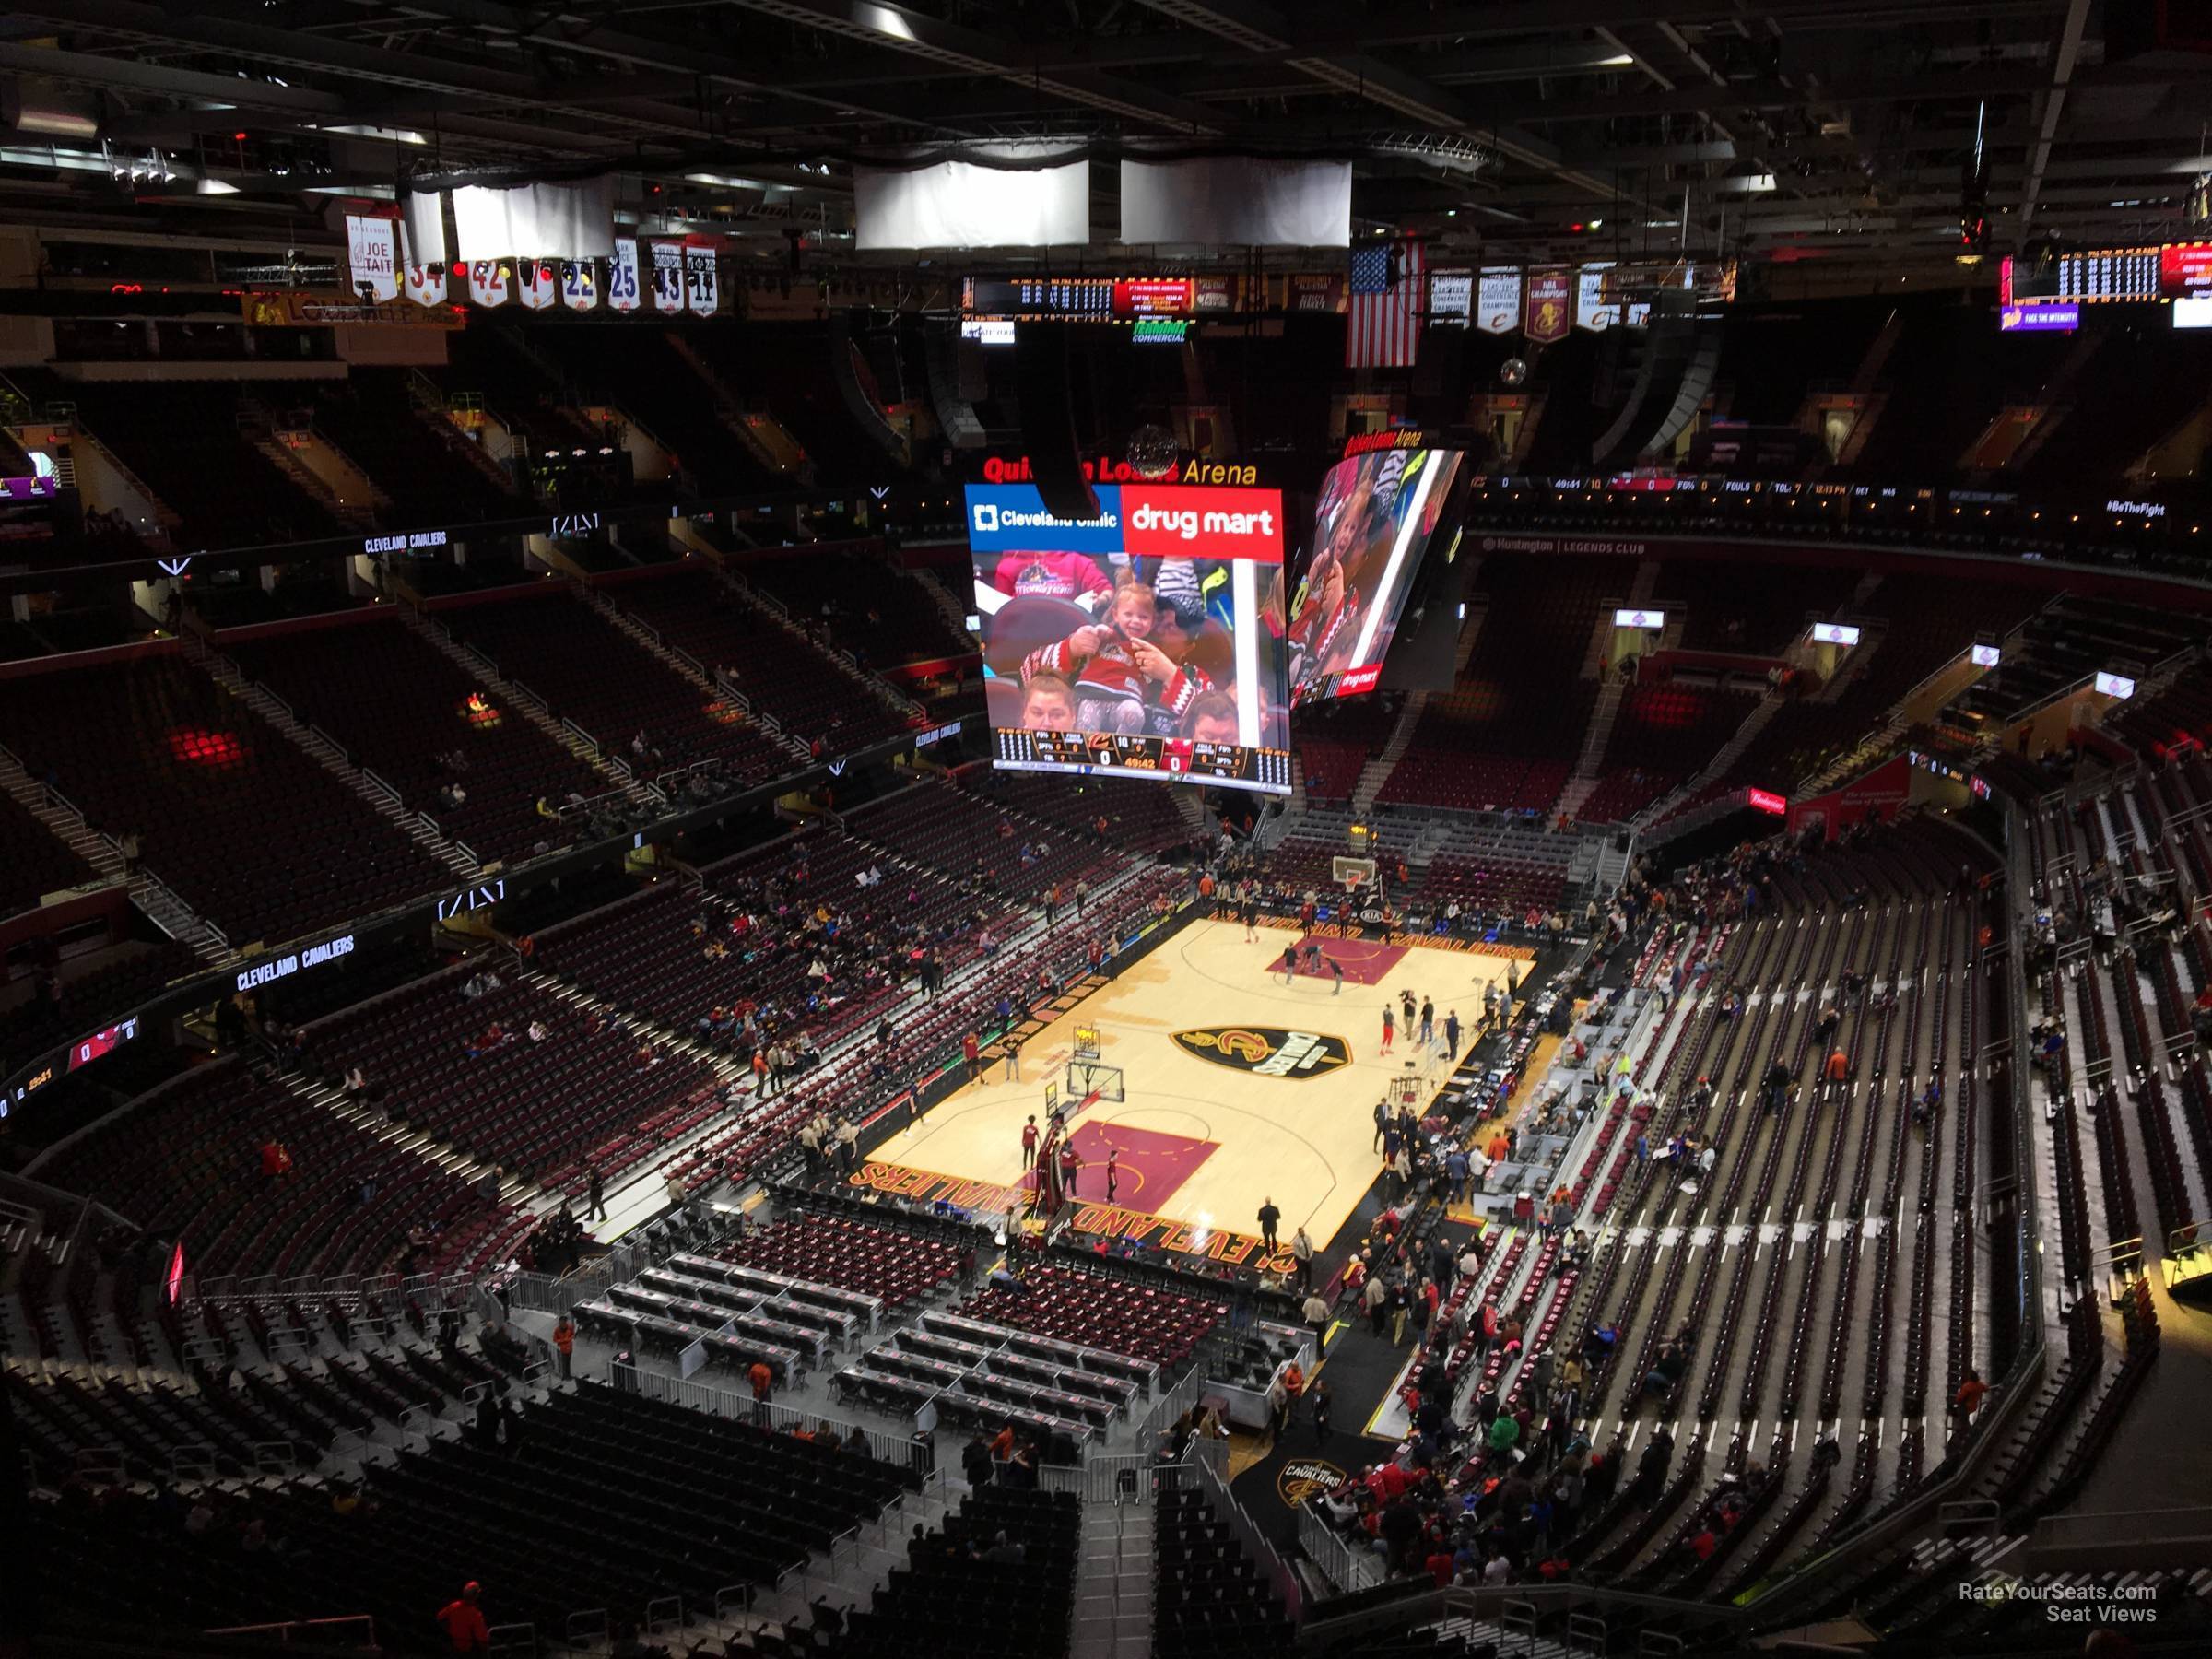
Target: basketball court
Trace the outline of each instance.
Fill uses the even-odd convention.
[[[1463,1052],[1482,1018],[1484,989],[1516,966],[1512,958],[1414,941],[1316,938],[1346,969],[1340,990],[1327,966],[1300,970],[1287,985],[1279,963],[1295,933],[1264,926],[1248,944],[1241,922],[1200,920],[1028,1040],[1021,1053],[1021,1081],[1008,1079],[1004,1059],[878,1147],[851,1183],[986,1211],[1010,1209],[1025,1199],[1022,1127],[1033,1113],[1042,1132],[1053,1100],[1067,1112],[1066,1139],[1077,1156],[1072,1222],[1078,1232],[1121,1237],[1241,1264],[1260,1259],[1257,1212],[1268,1198],[1278,1207],[1281,1253],[1300,1224],[1325,1249],[1380,1171],[1372,1108],[1385,1096],[1425,1109],[1452,1070],[1438,1048],[1448,1010],[1459,1011]],[[1401,1025],[1390,1053],[1381,1053],[1382,1012],[1406,989],[1434,1001],[1437,1041],[1424,1050]]]

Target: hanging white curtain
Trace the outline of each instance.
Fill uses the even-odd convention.
[[[912,170],[853,169],[857,250],[1082,245],[1089,242],[1088,162],[1081,161],[1033,169],[990,168],[965,162],[947,162]]]
[[[1351,167],[1348,162],[1274,160],[1244,157],[1221,157],[1159,162],[1124,160],[1121,165],[1122,241],[1128,243],[1216,244],[1238,246],[1346,247],[1350,241]]]
[[[464,262],[512,256],[578,260],[613,256],[612,179],[603,177],[576,183],[536,183],[504,189],[468,185],[452,192],[457,256]]]
[[[434,264],[446,264],[448,257],[444,220],[444,197],[440,192],[403,192],[399,198],[402,218],[405,263],[418,268]]]

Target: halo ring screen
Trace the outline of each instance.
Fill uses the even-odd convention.
[[[996,764],[1003,769],[1131,775],[1287,794],[1290,781],[1282,622],[1283,526],[1279,490],[1135,484],[1097,487],[1098,516],[1072,521],[1050,513],[1034,486],[970,486],[965,492],[973,594]]]
[[[1319,495],[1312,547],[1288,608],[1288,674],[1291,705],[1373,690],[1392,644],[1412,584],[1446,505],[1464,458],[1463,452],[1414,449],[1372,451],[1343,460],[1326,475]]]

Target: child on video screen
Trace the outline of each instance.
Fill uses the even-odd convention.
[[[1065,639],[1029,653],[1020,668],[1026,685],[1043,674],[1072,679],[1077,700],[1077,729],[1090,732],[1167,735],[1176,730],[1194,700],[1212,687],[1202,669],[1180,663],[1154,640],[1161,608],[1151,586],[1131,582],[1116,591],[1101,621],[1077,629]]]

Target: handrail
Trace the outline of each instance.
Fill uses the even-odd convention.
[[[201,1634],[209,1637],[276,1636],[281,1645],[289,1645],[296,1632],[332,1630],[359,1627],[362,1638],[357,1645],[365,1649],[373,1649],[377,1646],[373,1616],[364,1613],[203,1630]]]

